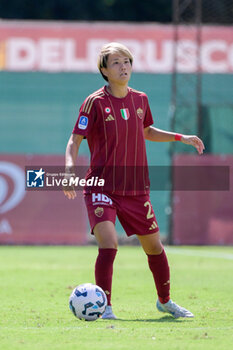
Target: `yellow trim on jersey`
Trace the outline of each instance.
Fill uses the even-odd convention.
[[[145,92],[133,89],[134,88],[130,88],[132,92],[133,92],[145,95]]]
[[[89,114],[93,105],[94,100],[98,98],[98,97],[102,97],[104,96],[104,92],[101,90],[103,89],[99,90],[94,93],[87,98],[82,110],[84,112],[88,114]]]

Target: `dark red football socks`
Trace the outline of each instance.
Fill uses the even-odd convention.
[[[163,250],[161,254],[157,255],[148,255],[148,263],[154,279],[156,287],[159,300],[163,304],[169,301],[170,297],[170,275],[168,262],[165,251]]]
[[[95,275],[96,285],[100,286],[104,291],[106,293],[108,305],[111,305],[111,293],[112,285],[113,265],[114,261],[117,251],[117,249],[107,249],[99,248],[99,253],[96,260],[95,269]]]

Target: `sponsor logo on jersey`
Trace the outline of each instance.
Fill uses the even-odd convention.
[[[84,116],[81,116],[78,124],[78,128],[84,130],[87,128],[88,122],[88,117]]]
[[[137,110],[137,114],[140,119],[144,118],[143,117],[143,109],[139,108]]]
[[[120,111],[121,115],[124,120],[128,120],[130,116],[129,109],[127,108],[123,108],[125,109],[120,109]]]
[[[113,116],[111,114],[104,120],[107,121],[111,121],[115,120]]]
[[[104,209],[101,207],[97,207],[94,212],[97,217],[102,217],[103,213],[104,213]]]
[[[92,202],[94,205],[97,204],[108,205],[112,205],[112,201],[107,195],[100,193],[92,193]]]
[[[106,113],[111,113],[111,108],[110,107],[106,107],[105,110]]]

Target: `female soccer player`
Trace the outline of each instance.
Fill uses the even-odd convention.
[[[66,170],[72,169],[75,165],[79,148],[84,136],[87,140],[91,155],[90,167],[87,174],[87,179],[95,176],[97,171],[105,181],[106,185],[102,188],[86,188],[84,192],[85,200],[92,232],[95,236],[99,249],[95,267],[95,276],[96,282],[107,294],[108,305],[102,319],[115,319],[111,304],[111,297],[113,265],[117,251],[118,243],[115,222],[117,215],[125,231],[128,236],[136,234],[148,258],[148,263],[154,279],[158,297],[156,305],[159,311],[168,313],[175,317],[194,317],[191,312],[173,302],[170,298],[170,285],[169,266],[164,248],[160,240],[159,229],[149,196],[149,183],[145,141],[166,142],[179,141],[195,147],[199,154],[203,154],[204,146],[201,140],[196,136],[181,135],[161,130],[152,126],[153,121],[151,112],[146,94],[132,89],[128,85],[132,71],[133,56],[126,46],[113,42],[104,46],[100,52],[98,59],[98,67],[107,85],[87,97],[80,109],[79,115],[66,149]],[[76,195],[75,189],[63,190],[68,199],[74,199]]]

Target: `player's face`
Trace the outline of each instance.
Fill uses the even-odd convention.
[[[110,83],[127,84],[130,78],[132,70],[132,67],[129,58],[119,53],[115,53],[117,54],[110,54],[108,58],[107,64],[107,68],[102,68],[102,73],[108,77],[109,84]]]

